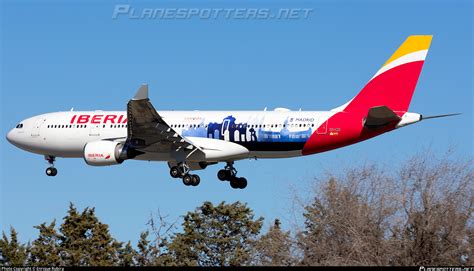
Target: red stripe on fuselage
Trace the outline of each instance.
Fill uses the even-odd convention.
[[[364,115],[344,112],[338,112],[328,120],[328,129],[326,134],[319,134],[315,132],[312,134],[304,146],[302,152],[303,155],[307,155],[331,150],[356,143],[373,137],[394,129],[397,123],[394,123],[379,129],[368,129],[363,126],[363,121]]]

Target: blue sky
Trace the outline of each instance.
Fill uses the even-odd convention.
[[[63,2],[15,1],[1,1],[1,127],[3,136],[21,120],[40,113],[69,110],[72,106],[77,110],[123,110],[141,83],[149,82],[151,99],[158,110],[260,110],[264,108],[286,107],[295,110],[327,110],[342,104],[354,96],[376,72],[409,34],[433,34],[434,38],[409,110],[427,115],[460,112],[462,116],[423,122],[350,147],[307,157],[272,160],[242,161],[235,163],[240,175],[247,177],[249,184],[245,190],[235,190],[215,178],[221,164],[200,172],[201,184],[197,187],[186,187],[178,180],[170,179],[166,163],[127,161],[120,166],[99,168],[89,167],[80,159],[58,159],[59,175],[52,179],[43,174],[47,165],[42,157],[16,149],[1,136],[0,225],[5,232],[11,224],[18,230],[22,241],[33,240],[37,235],[34,225],[64,217],[70,200],[79,207],[94,206],[100,219],[109,225],[113,235],[122,241],[131,240],[135,243],[151,212],[158,209],[172,220],[208,200],[214,202],[239,200],[245,202],[259,215],[266,217],[266,228],[275,217],[280,217],[285,227],[290,228],[292,223],[291,206],[294,193],[304,193],[314,184],[313,177],[328,171],[336,172],[342,167],[371,162],[394,166],[407,157],[428,148],[439,154],[453,146],[460,156],[473,156],[473,7],[471,1],[416,1],[389,2],[369,1],[356,4],[349,1],[200,1],[154,1],[150,2],[106,1]],[[314,10],[307,19],[280,20],[227,19],[149,20],[130,19],[125,16],[112,20],[114,5],[128,3],[136,9],[173,7],[206,8],[310,8]]]

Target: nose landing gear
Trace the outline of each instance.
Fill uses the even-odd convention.
[[[46,169],[46,175],[49,176],[56,176],[57,174],[57,169],[53,167],[50,167]]]
[[[237,171],[233,166],[233,162],[227,162],[227,164],[224,169],[218,171],[218,172],[217,176],[219,180],[224,181],[228,181],[230,182],[230,186],[235,189],[242,189],[246,188],[247,184],[247,180],[245,178],[236,176],[237,172]]]
[[[45,158],[51,166],[46,169],[46,171],[45,171],[47,176],[56,176],[58,171],[57,170],[54,166],[55,158],[56,157],[52,156],[46,155]]]

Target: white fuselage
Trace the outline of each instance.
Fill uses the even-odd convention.
[[[269,158],[292,157],[302,155],[302,149],[308,138],[318,129],[317,133],[326,133],[328,128],[320,127],[336,112],[308,111],[291,111],[284,109],[272,111],[158,111],[164,121],[177,133],[191,141],[202,142],[204,138],[232,142],[248,149],[248,158]],[[30,152],[57,157],[83,157],[85,145],[90,142],[104,140],[124,141],[127,136],[127,120],[126,111],[70,111],[44,114],[32,117],[23,121],[8,133],[7,138],[10,142],[18,147]],[[169,161],[173,159],[168,151],[162,152],[152,152],[136,157],[136,159],[144,160]]]

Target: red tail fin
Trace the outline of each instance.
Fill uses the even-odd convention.
[[[367,112],[370,108],[378,106],[385,106],[396,112],[407,112],[410,103],[426,56],[432,39],[429,34],[424,36],[409,36],[405,41],[366,85],[355,98],[345,105],[334,110],[349,112]]]

